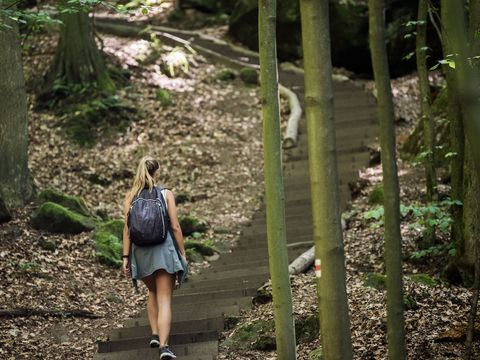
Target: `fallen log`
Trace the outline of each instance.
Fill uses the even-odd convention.
[[[96,319],[104,317],[88,311],[82,310],[58,310],[44,309],[22,308],[16,309],[0,309],[0,318],[28,317],[32,316],[55,317],[74,317],[87,318]]]

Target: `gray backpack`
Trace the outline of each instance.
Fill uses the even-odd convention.
[[[163,188],[154,187],[151,193],[148,188],[144,188],[139,195],[134,197],[129,210],[127,223],[129,231],[129,235],[132,242],[138,246],[151,246],[161,244],[166,240],[170,225],[166,204],[161,192]]]

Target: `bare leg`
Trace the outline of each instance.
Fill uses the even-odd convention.
[[[157,323],[159,332],[160,347],[168,345],[168,339],[170,331],[172,318],[171,305],[171,301],[175,278],[173,274],[170,274],[163,270],[160,270],[155,273],[156,294],[158,313]]]
[[[158,321],[157,323],[158,315],[158,311],[156,295],[156,290],[155,275],[153,274],[148,276],[142,280],[148,288],[147,313],[150,326],[153,334],[158,334]]]

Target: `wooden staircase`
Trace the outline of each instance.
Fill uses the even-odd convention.
[[[241,311],[251,308],[256,289],[266,282],[269,277],[265,219],[265,211],[263,207],[254,216],[250,225],[244,229],[240,237],[239,244],[231,253],[224,254],[207,269],[200,274],[190,278],[181,289],[175,291],[173,299],[173,321],[169,345],[180,360],[212,360],[218,356],[218,334],[224,330],[224,317],[232,315],[239,315]],[[370,161],[367,145],[375,139],[377,132],[375,101],[372,96],[350,82],[335,82],[334,87],[340,198],[342,211],[346,209],[350,194],[349,183],[357,180],[359,169],[366,167]],[[307,242],[308,243],[289,247],[289,260],[291,261],[312,245],[312,219],[307,154],[306,125],[303,118],[300,125],[298,147],[285,151],[284,173],[286,208],[287,244]],[[109,336],[109,341],[98,343],[98,352],[93,359],[100,360],[140,360],[158,359],[158,349],[149,349],[150,330],[145,312],[137,318],[126,320],[125,327],[111,330]],[[295,91],[303,104],[303,77],[295,73],[280,71],[280,80],[283,85]],[[244,62],[258,64],[256,57],[248,57],[229,48],[201,39],[201,47],[232,57],[241,57]],[[186,38],[185,34],[173,32],[173,35]],[[189,36],[194,46],[196,39]]]

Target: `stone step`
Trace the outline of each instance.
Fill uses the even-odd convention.
[[[213,318],[181,321],[172,321],[171,334],[178,333],[216,331],[221,332],[224,328],[224,320],[223,316],[211,317]],[[114,329],[109,333],[109,340],[119,340],[140,337],[151,336],[151,329],[149,325],[145,326],[140,326],[126,327]]]
[[[268,260],[265,265],[254,268],[250,268],[238,269],[231,270],[218,272],[201,273],[192,277],[192,281],[202,281],[213,280],[228,279],[233,277],[246,276],[258,275],[265,274],[267,278],[269,273],[268,264]],[[239,256],[251,255],[255,254],[255,251],[261,253],[264,257],[268,257],[268,252],[264,249],[260,248],[253,250],[247,250],[243,252],[237,252],[238,257]]]
[[[206,281],[202,281],[187,283],[186,282],[184,286],[185,290],[191,289],[195,289],[196,293],[198,291],[207,292],[205,291],[221,290],[234,289],[247,288],[252,287],[257,288],[263,284],[264,282],[268,280],[268,276],[262,275],[253,276],[236,278],[223,279]],[[196,319],[207,318],[204,316],[197,316]],[[222,313],[221,311],[214,314],[218,315]]]
[[[226,263],[228,264],[218,262],[218,260],[212,262],[210,267],[202,271],[202,273],[216,272],[221,271],[225,271],[237,269],[241,269],[251,267],[256,267],[261,266],[265,264],[265,258],[260,260],[255,260],[250,262],[232,263]],[[267,243],[264,244],[256,244],[255,248],[256,247],[266,247]],[[238,247],[241,249],[245,249],[247,247]]]
[[[127,339],[123,339],[100,342],[97,343],[99,353],[103,353],[118,352],[127,350],[149,348],[150,335]],[[185,344],[214,341],[218,339],[218,331],[204,331],[202,332],[176,333],[171,333],[168,340],[170,346]]]
[[[176,355],[178,359],[187,360],[208,360],[215,359],[218,353],[218,340],[213,341],[201,342],[188,344],[172,345],[171,348]],[[137,349],[105,353],[98,353],[94,355],[94,360],[159,360],[159,353],[158,349],[146,348],[140,348],[142,349]]]

